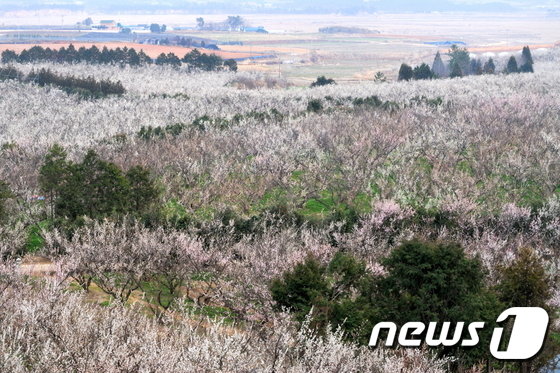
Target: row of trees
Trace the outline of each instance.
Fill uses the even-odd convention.
[[[490,58],[484,63],[479,59],[470,57],[470,54],[466,48],[460,48],[456,45],[453,45],[447,54],[449,57],[449,61],[447,65],[443,62],[440,52],[438,50],[431,68],[425,62],[413,68],[405,63],[402,64],[399,71],[398,80],[402,81],[431,79],[448,77],[452,78],[470,75],[496,74],[496,65],[494,60]],[[516,73],[524,73],[533,72],[533,66],[534,62],[532,56],[529,46],[525,46],[522,51],[521,60],[520,65],[514,56],[511,56],[505,69],[501,72],[507,74]]]
[[[138,52],[133,48],[120,48],[110,49],[105,46],[100,50],[96,45],[89,48],[81,47],[77,50],[71,43],[67,48],[63,47],[59,49],[44,48],[40,46],[34,46],[29,49],[25,49],[18,54],[12,50],[6,50],[2,52],[2,61],[4,64],[15,63],[45,62],[62,63],[71,63],[69,64],[84,62],[90,64],[101,64],[124,65],[136,66],[149,64],[153,62],[152,58],[142,51]]]
[[[4,68],[0,67],[0,81],[7,80],[16,80],[28,83],[35,83],[42,87],[47,86],[54,86],[61,89],[70,94],[77,94],[84,98],[99,98],[111,95],[121,95],[125,93],[125,89],[120,81],[114,82],[107,80],[96,80],[91,76],[84,78],[80,78],[72,76],[64,76],[53,72],[49,69],[42,69],[37,72],[33,70],[27,75],[11,66]]]
[[[222,31],[242,31],[246,25],[245,20],[240,16],[229,16],[225,21],[217,23],[207,23],[202,16],[196,19],[197,25],[197,30]]]
[[[167,31],[167,26],[164,24],[160,25],[156,23],[152,23],[150,26],[150,32],[155,33],[165,33],[166,29]]]
[[[198,69],[206,71],[217,71],[225,68],[231,71],[237,71],[237,62],[232,59],[224,60],[220,57],[214,54],[209,55],[202,53],[196,49],[188,53],[181,59],[173,53],[164,54],[163,53],[154,60],[142,51],[138,52],[133,48],[123,48],[109,49],[105,46],[100,50],[95,45],[89,48],[81,47],[77,50],[71,43],[67,48],[63,47],[58,50],[36,46],[24,50],[19,54],[12,50],[6,50],[2,52],[1,59],[3,64],[18,63],[45,62],[62,63],[68,63],[72,64],[84,62],[90,64],[101,64],[137,66],[142,66],[151,64],[155,62],[158,65],[164,65],[179,66],[183,63],[187,64],[189,68]]]
[[[208,71],[218,71],[222,70],[237,71],[238,67],[236,61],[232,59],[225,60],[214,54],[209,54],[201,53],[197,48],[188,53],[181,59],[173,53],[167,53],[169,54],[161,53],[155,60],[156,65],[168,65],[176,67],[179,67],[183,64],[187,65],[189,69]]]

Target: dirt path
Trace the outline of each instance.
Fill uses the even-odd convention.
[[[30,256],[28,255],[22,259],[18,268],[18,272],[23,275],[27,275],[40,277],[51,278],[55,276],[57,271],[57,266],[48,259],[48,258],[40,256]]]

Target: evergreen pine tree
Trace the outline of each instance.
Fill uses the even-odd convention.
[[[327,78],[324,76],[320,76],[316,79],[317,80],[310,85],[311,88],[316,87],[318,87],[332,84],[336,84],[336,83],[333,79]]]
[[[427,64],[423,63],[420,65],[415,67],[413,71],[413,79],[418,80],[424,80],[431,79],[433,78],[433,74],[430,68]]]
[[[497,288],[498,295],[501,301],[508,307],[538,307],[543,308],[548,311],[549,315],[554,318],[555,312],[549,309],[549,301],[552,296],[552,279],[548,276],[541,260],[534,250],[527,248],[521,248],[518,253],[516,259],[508,266],[502,266],[498,268],[499,280],[499,284]],[[520,362],[520,372],[527,372],[540,371],[539,368],[552,358],[557,352],[551,351],[551,337],[549,336],[545,342],[544,350],[531,360]]]
[[[49,150],[46,155],[45,160],[39,171],[39,183],[41,191],[46,194],[47,201],[50,205],[51,218],[56,215],[55,207],[56,201],[60,193],[64,183],[68,176],[70,164],[66,159],[67,154],[64,148],[58,144],[54,144]]]
[[[522,64],[526,64],[528,63],[532,65],[534,64],[534,63],[531,52],[529,46],[524,46],[522,52]]]
[[[127,61],[129,65],[133,66],[137,66],[141,64],[140,58],[138,54],[134,48],[131,48],[127,53]]]
[[[140,166],[135,166],[126,173],[126,177],[130,186],[130,194],[129,198],[130,200],[131,210],[137,213],[140,213],[149,209],[155,200],[159,195],[159,191],[148,170]]]
[[[494,62],[492,58],[489,58],[487,62],[484,64],[483,73],[486,74],[494,74],[496,68]]]
[[[508,74],[513,73],[518,73],[519,71],[517,62],[514,56],[511,56],[508,62],[507,66],[506,71]]]
[[[13,195],[7,183],[3,181],[0,180],[0,223],[1,223],[6,219],[8,215],[7,210],[6,203],[8,199],[13,198]]]
[[[383,83],[387,81],[387,80],[386,76],[381,72],[379,71],[375,74],[374,78],[374,82],[379,83]]]
[[[408,81],[412,79],[413,75],[413,71],[412,67],[404,63],[403,63],[400,68],[398,78],[399,81]]]
[[[106,46],[104,46],[101,51],[99,60],[101,64],[111,64],[112,62],[111,58],[111,54],[109,50]]]
[[[459,63],[456,62],[451,65],[451,72],[450,76],[451,78],[462,77],[464,76],[464,73],[459,64]]]
[[[100,58],[101,53],[98,48],[95,45],[93,46],[87,50],[86,54],[87,56],[87,62],[92,64],[96,64],[100,62],[99,60]]]
[[[152,64],[153,63],[153,59],[146,54],[143,50],[140,50],[140,52],[138,54],[141,66],[142,65]]]
[[[156,59],[155,64],[161,66],[167,64],[167,55],[165,53],[161,53]]]
[[[224,67],[228,69],[230,71],[237,72],[238,68],[237,62],[233,59],[229,59],[224,61]]]
[[[166,63],[174,67],[180,67],[181,65],[181,59],[175,55],[176,54],[170,52],[169,54],[168,52],[166,59]]]
[[[483,68],[481,63],[479,59],[471,59],[470,68],[470,74],[473,75],[481,75],[483,72]]]
[[[4,50],[1,55],[1,62],[4,64],[8,64],[16,62],[18,59],[18,55],[15,51],[11,50]]]
[[[441,58],[440,52],[438,51],[434,59],[434,61],[432,67],[432,71],[436,77],[446,77],[448,76],[448,72],[446,67]]]
[[[520,72],[530,72],[530,73],[534,72],[533,68],[533,64],[534,64],[531,52],[529,46],[525,46],[522,51],[521,64],[520,68],[519,69]]]
[[[461,72],[460,76],[464,76],[469,72],[470,60],[469,51],[465,48],[460,48],[456,45],[452,45],[451,49],[449,50],[448,54],[450,58],[449,64],[451,72],[455,69],[456,74],[459,70],[454,66],[457,65]]]

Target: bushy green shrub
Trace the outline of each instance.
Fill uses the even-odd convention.
[[[0,224],[6,219],[7,219],[8,214],[7,207],[7,201],[12,198],[14,197],[14,196],[7,183],[3,181],[0,180]]]
[[[320,76],[309,86],[312,87],[318,87],[327,85],[336,84],[335,80],[330,78],[326,78],[325,76]]]
[[[279,308],[286,308],[295,313],[297,320],[302,321],[311,311],[312,325],[320,329],[330,324],[333,328],[341,327],[349,340],[367,344],[373,326],[379,322],[390,321],[400,326],[410,321],[431,322],[466,322],[485,321],[487,326],[481,333],[481,343],[475,348],[446,347],[437,349],[441,355],[453,355],[459,359],[460,364],[467,366],[490,358],[488,344],[493,322],[503,307],[496,295],[485,284],[485,274],[480,260],[467,257],[462,248],[455,244],[409,241],[396,248],[381,263],[387,274],[376,275],[368,271],[363,262],[346,253],[337,253],[328,265],[323,265],[316,259],[310,258],[271,283],[270,290],[273,298]]]
[[[139,217],[144,213],[149,211],[157,199],[160,193],[150,172],[142,167],[138,166],[132,168],[125,173],[115,164],[103,160],[93,151],[88,151],[81,163],[74,163],[66,159],[66,153],[62,147],[55,145],[50,149],[40,170],[40,187],[46,195],[51,208],[51,217],[56,218],[65,218],[75,221],[84,216],[94,219],[101,219],[114,216],[134,215]]]
[[[334,256],[329,265],[323,265],[315,258],[309,257],[303,262],[295,266],[293,270],[284,274],[282,278],[275,279],[270,286],[271,294],[279,309],[287,309],[294,313],[297,320],[303,322],[312,309],[312,325],[318,329],[324,329],[329,322],[335,327],[342,326],[348,333],[352,333],[361,326],[363,320],[355,302],[355,296],[366,277],[366,271],[364,263],[347,254],[339,252]]]

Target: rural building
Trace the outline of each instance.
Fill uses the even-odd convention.
[[[245,32],[249,32],[264,33],[268,33],[268,32],[263,26],[259,26],[257,27],[246,27],[242,30]]]
[[[119,27],[118,26],[117,22],[113,20],[101,20],[98,27],[99,29],[112,30],[118,30]]]

